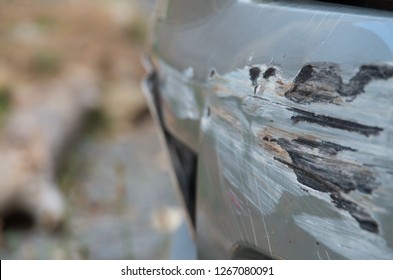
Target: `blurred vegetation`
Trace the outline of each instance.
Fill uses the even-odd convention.
[[[128,24],[127,24],[122,28],[125,35],[129,40],[135,42],[135,41],[140,42],[144,42],[144,41],[146,37],[146,20],[141,18],[142,17],[138,17],[136,20],[128,22]]]
[[[71,187],[77,185],[79,180],[87,170],[87,165],[83,157],[79,153],[69,152],[67,151],[65,154],[56,171],[56,181],[58,182],[64,193],[68,193]],[[72,140],[74,142],[83,138],[84,142],[89,141],[96,137],[106,135],[111,128],[111,124],[110,120],[103,109],[100,107],[91,110],[87,112],[82,125],[80,133],[77,138]]]
[[[74,186],[77,182],[80,177],[86,170],[86,165],[79,153],[67,153],[57,169],[56,175],[56,179],[64,194],[68,194],[70,190],[70,186]]]
[[[0,85],[0,128],[4,122],[5,119],[8,112],[9,112],[11,103],[11,90],[8,86]]]
[[[33,54],[32,58],[31,59],[31,71],[33,75],[38,75],[45,76],[52,75],[50,76],[56,75],[58,74],[61,68],[61,60],[59,56],[55,51],[45,49],[47,50],[40,50]]]
[[[139,6],[142,1],[124,0],[42,0],[38,1],[24,0],[0,0],[0,125],[4,123],[9,113],[20,104],[25,105],[35,97],[19,95],[20,90],[39,85],[46,89],[45,84],[53,81],[61,87],[61,81],[75,69],[82,69],[90,74],[102,94],[99,106],[86,113],[81,128],[67,146],[60,161],[56,163],[55,180],[67,198],[66,224],[60,233],[29,241],[23,234],[4,233],[2,243],[2,233],[0,232],[0,256],[15,258],[83,258],[95,257],[86,246],[87,241],[75,241],[72,235],[78,230],[77,226],[69,227],[82,214],[85,223],[98,212],[90,213],[86,202],[88,198],[82,186],[89,169],[94,165],[91,159],[87,163],[85,150],[101,140],[111,146],[111,136],[121,138],[142,122],[148,114],[145,102],[139,88],[139,83],[144,73],[140,61],[146,35],[146,16]],[[108,166],[108,170],[115,168],[116,188],[121,199],[118,204],[110,206],[118,213],[126,210],[126,184],[127,166],[120,165]],[[37,94],[50,94],[50,92],[37,92]],[[86,230],[86,234],[88,239],[90,230]],[[27,102],[19,102],[24,97]],[[129,253],[130,258],[135,257]]]
[[[84,132],[85,136],[96,136],[106,132],[110,129],[111,125],[110,119],[102,108],[98,108],[92,110],[88,112],[85,118],[84,128]]]
[[[41,14],[36,16],[34,21],[38,26],[39,27],[44,30],[48,30],[52,29],[58,25],[58,20],[53,16],[49,14]]]
[[[6,66],[8,70],[18,76],[18,83],[27,79],[39,79],[56,76],[68,69],[70,65],[79,64],[89,67],[93,71],[104,76],[103,84],[120,75],[125,68],[124,63],[135,64],[128,67],[129,75],[138,78],[143,72],[142,68],[138,65],[140,60],[139,56],[144,44],[146,33],[146,16],[140,12],[139,2],[135,1],[117,0],[112,1],[98,0],[94,1],[84,0],[59,1],[41,0],[39,5],[33,1],[28,0],[0,1],[0,63]]]

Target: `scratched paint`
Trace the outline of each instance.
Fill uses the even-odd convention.
[[[323,224],[324,219],[350,222],[347,226],[362,233],[354,235],[359,245],[366,237],[370,256],[388,257],[393,244],[392,212],[392,172],[393,114],[392,79],[377,73],[390,72],[391,64],[382,62],[392,61],[393,20],[389,14],[374,10],[365,10],[310,1],[306,3],[274,1],[203,1],[169,0],[156,22],[156,37],[152,39],[157,56],[186,76],[183,70],[192,65],[192,80],[204,88],[196,95],[201,111],[201,133],[187,139],[198,153],[198,203],[200,207],[198,222],[198,244],[202,244],[205,237],[205,252],[221,259],[237,241],[260,247],[267,255],[279,258],[328,258],[361,257],[352,246],[346,252],[330,242],[315,241],[316,231],[312,226],[307,227],[308,219],[301,224],[296,217],[303,215],[321,218],[314,223],[329,232],[329,224]],[[314,168],[316,159],[325,164],[320,170],[336,165],[349,168],[330,169],[335,178],[343,172],[346,183],[339,188],[319,189],[326,174]],[[367,174],[366,187],[360,187],[358,176],[353,174]],[[250,77],[250,67],[258,67],[261,71]],[[376,75],[363,70],[377,67]],[[171,126],[173,133],[179,131],[178,127]],[[219,125],[227,125],[227,129],[219,130]],[[332,238],[336,233],[332,231],[327,233]],[[303,151],[304,158],[295,157]],[[182,133],[191,127],[184,125]],[[247,190],[250,194],[244,195],[242,190]]]
[[[255,244],[262,243],[261,239],[267,239],[268,251],[272,252],[270,225],[264,219],[277,211],[284,192],[298,198],[312,196],[327,204],[341,218],[335,219],[318,217],[320,212],[306,212],[289,218],[302,229],[321,242],[331,250],[347,258],[391,258],[392,250],[387,243],[378,216],[385,211],[377,202],[380,190],[393,199],[393,190],[390,183],[393,179],[393,153],[389,142],[393,135],[392,84],[393,68],[391,64],[375,65],[361,65],[346,76],[340,71],[338,66],[327,63],[317,63],[304,66],[293,78],[283,78],[281,69],[275,66],[261,65],[247,67],[221,76],[217,73],[211,78],[207,98],[209,114],[202,118],[202,131],[213,139],[219,170],[222,174],[219,187],[223,193],[231,192],[225,202],[229,209],[236,203],[238,214],[233,216],[239,237]],[[262,222],[264,234],[259,237],[254,228],[254,223]],[[244,228],[246,223],[239,219],[250,218],[251,235]],[[254,212],[260,213],[259,218],[250,215]],[[364,247],[361,251],[356,248],[360,243]],[[353,235],[346,244],[347,234]],[[339,243],[333,243],[336,237]]]
[[[332,250],[344,256],[349,259],[393,259],[393,250],[387,246],[386,240],[382,237],[365,231],[361,231],[349,216],[341,216],[340,219],[334,219],[330,218],[313,216],[306,214],[302,214],[294,217],[295,222],[302,228],[313,236],[317,240],[318,240]]]
[[[341,104],[344,100],[347,102],[354,100],[359,95],[364,93],[365,87],[371,82],[375,80],[386,80],[393,77],[393,67],[388,65],[362,65],[354,76],[350,78],[348,82],[344,82],[340,72],[341,72],[338,64],[332,63],[316,63],[303,66],[293,81],[293,86],[284,94],[288,99],[301,104],[308,104],[316,102]]]
[[[218,163],[225,180],[223,184],[228,185],[230,189],[234,190],[238,193],[242,193],[248,204],[250,204],[263,214],[267,214],[271,213],[279,200],[283,191],[286,190],[292,191],[294,195],[298,195],[302,194],[300,189],[292,188],[288,188],[285,182],[293,182],[296,178],[292,173],[282,174],[280,164],[269,159],[266,151],[260,148],[259,143],[256,138],[250,137],[249,131],[258,128],[252,128],[250,123],[242,112],[238,107],[237,101],[229,99],[222,98],[218,105],[210,105],[211,113],[209,119],[203,119],[203,127],[204,133],[212,135],[214,140],[218,158]]]
[[[351,150],[351,148],[345,147],[332,143],[317,142],[302,138],[295,139],[291,141],[284,138],[278,139],[263,139],[266,141],[271,141],[275,142],[289,154],[290,160],[283,159],[279,157],[274,157],[274,159],[292,168],[296,175],[298,181],[307,186],[318,191],[329,193],[334,206],[347,211],[358,221],[361,228],[376,233],[378,232],[378,224],[370,215],[366,209],[357,203],[343,197],[342,193],[348,193],[357,190],[362,193],[370,194],[380,186],[376,179],[376,174],[374,174],[372,169],[358,164],[352,163],[347,161],[343,162],[336,157],[339,151],[345,150]],[[315,146],[319,152],[313,152]]]

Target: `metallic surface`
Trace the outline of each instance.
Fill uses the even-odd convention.
[[[393,258],[393,160],[393,13],[307,1],[186,1],[170,0],[162,2],[158,11],[151,40],[154,64],[158,73],[157,85],[160,98],[157,106],[162,110],[162,126],[198,154],[196,224],[198,252],[201,258],[230,258],[239,247],[259,252],[261,257],[299,259],[366,259]]]

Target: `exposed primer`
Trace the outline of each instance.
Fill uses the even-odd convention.
[[[338,104],[342,102],[342,97],[346,97],[346,101],[352,101],[360,94],[365,92],[365,88],[372,80],[386,80],[393,77],[393,66],[387,65],[376,65],[372,64],[368,65],[362,65],[354,76],[350,79],[348,83],[344,83],[339,65],[334,63],[312,63],[303,66],[293,82],[293,87],[285,93],[285,97],[297,103],[304,104],[308,104],[316,102],[329,103],[334,103]]]
[[[318,241],[326,246],[331,250],[349,259],[393,259],[393,252],[391,248],[389,248],[383,237],[366,231],[359,230],[357,225],[349,217],[343,216],[338,219],[314,216],[306,214],[301,214],[294,217],[296,224],[314,237]]]

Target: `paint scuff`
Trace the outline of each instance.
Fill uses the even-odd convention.
[[[289,155],[290,160],[284,159],[277,153],[274,159],[284,164],[293,169],[297,177],[298,182],[317,191],[328,193],[334,205],[338,208],[349,212],[353,218],[357,220],[362,229],[375,233],[379,233],[378,224],[371,216],[363,206],[345,197],[345,194],[354,191],[358,191],[365,194],[372,194],[373,191],[381,185],[378,182],[376,173],[373,169],[354,162],[345,161],[337,157],[337,153],[345,150],[355,152],[356,150],[333,143],[324,141],[318,141],[302,138],[298,138],[291,141],[285,138],[271,139],[264,137],[263,141],[273,142],[279,145]]]
[[[328,103],[341,104],[344,97],[347,102],[352,101],[359,95],[365,92],[365,88],[372,80],[386,80],[393,77],[393,66],[387,65],[376,65],[372,64],[368,65],[362,65],[354,76],[350,79],[348,83],[344,83],[339,65],[334,63],[313,63],[303,66],[298,74],[294,79],[292,88],[285,93],[285,97],[294,102],[301,104],[307,104],[320,102],[323,103]]]
[[[324,127],[329,127],[358,133],[367,136],[374,135],[378,135],[384,129],[376,126],[371,126],[362,124],[352,121],[341,119],[323,115],[317,114],[307,111],[294,108],[288,108],[288,110],[296,113],[291,118],[294,124],[301,122],[305,122],[312,123],[320,125]]]

